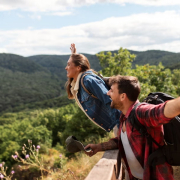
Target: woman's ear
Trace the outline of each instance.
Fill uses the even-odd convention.
[[[81,66],[78,66],[77,68],[80,73],[82,69]]]

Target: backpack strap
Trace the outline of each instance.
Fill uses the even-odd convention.
[[[88,75],[93,74],[91,73],[85,73],[81,78],[81,84],[84,90],[90,95],[94,98],[98,99],[96,96],[89,92],[85,86],[84,85],[83,81],[85,76]],[[102,79],[108,87],[110,90],[110,86],[109,81],[110,77],[104,77],[99,73],[97,74],[96,75]]]
[[[83,80],[85,76],[90,74],[92,73],[87,73],[83,75],[81,79],[81,84],[84,90],[90,95],[94,98],[98,99],[96,96],[89,92],[85,86],[84,85]]]
[[[129,116],[129,118],[128,118],[132,126],[132,133],[135,127],[136,128],[142,136],[146,137],[149,143],[153,142],[159,147],[160,147],[162,146],[158,144],[147,131],[147,128],[139,122],[139,121],[136,116],[136,113],[135,112],[137,107],[141,104],[143,103],[137,103],[132,110]]]

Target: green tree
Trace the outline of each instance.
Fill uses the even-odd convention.
[[[106,133],[106,131],[105,131],[96,125],[88,119],[88,118],[82,111],[78,106],[74,115],[70,116],[66,116],[66,120],[67,122],[66,127],[61,135],[62,142],[65,142],[66,138],[71,135],[73,135],[79,140],[83,142],[90,140],[91,142],[95,141],[98,137],[103,137]]]
[[[63,133],[66,128],[67,124],[66,116],[71,116],[74,114],[76,114],[76,111],[77,107],[73,104],[71,104],[64,107],[62,107],[58,109],[47,109],[43,111],[39,114],[37,118],[39,123],[46,126],[47,129],[52,132],[52,146],[56,146],[57,143],[63,144],[63,143],[60,138],[60,134]]]
[[[119,74],[124,75],[128,75],[130,72],[132,67],[132,63],[135,58],[135,55],[130,53],[127,49],[120,48],[118,51],[118,53],[114,53],[113,55],[113,57],[111,52],[107,52],[105,55],[104,52],[97,54],[98,59],[99,57],[100,63],[103,69],[99,72],[101,73],[105,76],[110,76]]]
[[[132,63],[135,57],[135,55],[131,54],[128,50],[120,48],[120,49],[117,54],[112,55],[112,53],[108,51],[105,55],[103,51],[99,54],[97,54],[97,55],[103,68],[100,72],[101,73],[105,76],[110,76],[119,74],[124,75],[134,76],[138,77],[139,80],[141,85],[141,93],[139,97],[141,101],[151,92],[157,92],[155,91],[163,92],[167,93],[175,97],[176,97],[180,90],[179,85],[178,87],[180,73],[179,72],[179,71],[174,70],[172,75],[171,70],[166,68],[165,69],[161,62],[157,66],[155,65],[151,65],[147,64],[142,66],[136,65],[134,69],[132,69]]]
[[[142,100],[151,92],[164,92],[173,96],[177,96],[176,88],[174,84],[173,85],[172,77],[173,77],[170,69],[165,69],[161,62],[157,66],[148,64],[143,66],[140,66],[136,65],[136,68],[132,70],[131,75],[138,77],[139,80],[141,84],[141,91],[140,98],[138,99]]]
[[[172,77],[172,81],[175,86],[176,91],[177,95],[180,95],[180,80],[179,82],[180,76],[180,69],[174,69],[173,72]]]

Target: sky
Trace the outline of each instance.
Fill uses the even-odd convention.
[[[47,54],[52,55],[57,55],[70,54],[70,44],[75,42],[78,53],[84,53],[95,54],[101,51],[106,51],[117,50],[121,47],[136,51],[155,50],[162,50],[174,52],[180,52],[180,0],[0,0],[0,53],[11,53],[27,57],[27,56]]]

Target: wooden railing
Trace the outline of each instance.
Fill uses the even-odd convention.
[[[88,175],[85,180],[117,180],[119,176],[120,169],[120,165],[119,150],[108,150],[107,152],[106,150],[103,156],[93,168]]]

